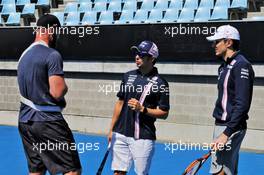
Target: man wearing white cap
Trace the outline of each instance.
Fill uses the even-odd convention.
[[[135,62],[138,68],[138,69],[130,71],[124,74],[123,79],[121,83],[120,90],[117,95],[119,99],[116,103],[108,138],[112,143],[113,156],[112,157],[112,170],[114,171],[114,175],[125,175],[129,170],[133,162],[134,164],[136,175],[147,175],[149,171],[151,162],[154,152],[156,136],[155,122],[157,118],[164,119],[168,116],[169,108],[169,89],[167,81],[158,74],[158,70],[154,65],[159,54],[157,45],[150,41],[143,41],[137,46],[130,47],[135,56]]]
[[[224,62],[218,69],[218,96],[213,113],[213,117],[215,118],[214,141],[214,146],[213,150],[217,152],[212,153],[212,159],[210,171],[211,174],[222,175],[237,175],[238,171],[238,163],[240,146],[246,133],[248,114],[250,108],[252,97],[254,76],[254,72],[251,64],[239,51],[240,36],[237,29],[229,25],[224,25],[219,27],[214,35],[206,38],[207,40],[212,41],[215,49],[215,55],[222,58]]]

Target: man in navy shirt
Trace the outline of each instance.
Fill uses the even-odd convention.
[[[206,38],[210,41],[214,41],[213,46],[215,49],[215,53],[217,57],[221,57],[225,62],[219,67],[218,76],[218,96],[213,113],[213,117],[215,118],[214,143],[214,150],[216,153],[212,154],[212,160],[210,173],[220,175],[236,175],[238,172],[238,160],[240,147],[246,132],[247,126],[248,113],[250,108],[252,97],[254,76],[254,72],[251,63],[240,53],[239,48],[240,35],[236,28],[229,25],[225,25],[219,27],[214,35]],[[225,144],[225,149],[222,149]]]
[[[138,69],[130,71],[124,74],[119,91],[117,95],[119,99],[116,103],[109,133],[108,138],[112,143],[113,156],[112,159],[112,169],[115,175],[125,175],[129,170],[132,163],[134,161],[135,171],[138,175],[147,175],[150,167],[152,157],[154,152],[155,140],[156,140],[155,127],[154,123],[157,118],[163,119],[167,118],[170,106],[169,105],[169,87],[167,81],[158,74],[158,70],[154,65],[159,54],[156,44],[150,41],[142,41],[138,47],[134,46],[130,49],[135,53],[135,61]]]
[[[60,173],[68,175],[79,175],[81,171],[81,167],[77,149],[71,149],[70,146],[75,143],[72,133],[62,115],[61,111],[66,105],[64,97],[67,91],[67,87],[64,80],[63,63],[61,56],[53,47],[55,46],[57,36],[55,32],[60,26],[59,20],[54,15],[43,15],[37,22],[38,30],[37,30],[35,42],[27,49],[24,52],[20,58],[17,71],[18,75],[18,81],[21,98],[21,103],[19,115],[19,129],[28,163],[29,171],[29,175],[44,175],[47,169],[52,175]]]

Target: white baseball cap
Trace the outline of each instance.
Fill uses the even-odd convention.
[[[240,40],[240,35],[238,31],[235,27],[228,25],[224,25],[219,27],[218,28],[216,32],[213,36],[206,37],[207,40],[209,41],[213,41],[221,39],[227,39]]]

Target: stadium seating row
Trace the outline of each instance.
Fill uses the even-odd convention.
[[[144,0],[140,3],[134,0],[128,0],[122,4],[121,0],[117,0],[109,2],[102,2],[108,0],[99,0],[99,2],[91,3],[93,2],[87,1],[89,2],[84,2],[84,0],[80,1],[80,0],[78,2],[74,2],[66,4],[64,11],[66,13],[80,11],[78,12],[97,11],[95,12],[108,11],[120,12],[123,10],[133,10],[135,11],[139,9],[143,10],[147,10],[149,11],[153,9],[157,9],[165,11],[165,10],[170,9],[179,9],[179,10],[183,8],[192,9],[197,9],[201,7],[204,7],[212,9],[215,7],[237,8],[246,9],[247,7],[247,0],[233,0],[231,3],[230,0],[216,0],[215,4],[213,0],[185,0],[185,2],[182,1],[184,0],[156,0],[158,1],[150,0]]]
[[[7,15],[12,13],[16,13],[17,11],[16,5],[12,4],[6,4],[8,5],[4,5],[2,8],[1,14],[3,15]],[[26,14],[31,13],[29,14],[34,14],[35,10],[35,4],[32,4],[31,3],[23,5],[22,10],[22,14]]]
[[[31,2],[31,0],[1,0],[0,3],[1,1],[0,5],[13,4],[17,5],[21,5],[30,4]],[[35,4],[40,5],[45,5],[49,6],[50,5],[50,1],[48,0],[38,0],[36,1],[37,3]]]
[[[48,0],[38,0],[34,1],[37,3],[31,3],[31,0],[2,0],[0,4],[0,18],[1,25],[5,24],[6,25],[20,25],[21,23],[21,17],[24,18],[35,18],[35,10],[39,8],[50,8],[50,1]],[[6,19],[6,23],[5,20],[2,19]]]
[[[228,20],[228,9],[231,8],[247,9],[247,0],[76,0],[76,2],[67,3],[66,6],[62,12],[53,12],[61,21],[64,25],[95,24],[123,24],[154,23],[183,22],[219,20]],[[50,7],[49,0],[37,0],[36,5],[30,0],[1,0],[0,9],[1,17],[6,16],[7,20],[6,24],[15,25],[19,25],[20,21],[20,17],[31,16],[35,17],[35,10],[40,7]],[[114,16],[118,13],[117,17]],[[21,8],[21,11],[17,10]]]
[[[198,22],[202,22],[212,20],[228,20],[228,8],[236,8],[247,9],[247,0],[233,0],[231,3],[230,0],[217,0],[215,3],[214,0],[200,0],[200,2],[197,0],[186,0],[184,3],[183,0],[141,0],[141,4],[134,0],[127,0],[123,1],[119,0],[98,0],[93,3],[89,0],[78,0],[77,2],[69,3],[66,6],[64,10],[64,14],[60,12],[53,13],[66,25],[93,24],[125,24],[152,23],[156,23],[163,22],[161,23],[176,22],[191,22],[193,21]],[[119,12],[122,14],[118,20],[114,19],[114,12]],[[84,13],[83,19],[79,13]],[[98,18],[98,14],[96,13],[100,13]]]
[[[83,25],[104,24],[129,24],[152,23],[162,23],[185,22],[205,22],[211,20],[223,20],[228,19],[228,9],[224,7],[217,7],[212,10],[209,8],[201,7],[196,10],[188,8],[183,8],[182,10],[174,9],[168,9],[164,11],[157,9],[153,9],[150,11],[140,9],[135,12],[132,10],[124,10],[122,11],[119,19],[117,20],[114,19],[115,15],[115,12],[109,11],[104,11],[99,13],[91,11],[83,14],[78,12],[71,12],[67,13],[61,12],[54,12],[53,14],[58,17],[62,24],[69,25],[79,25],[79,24]]]

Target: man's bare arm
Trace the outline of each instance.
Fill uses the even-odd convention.
[[[59,101],[62,97],[63,98],[66,93],[67,93],[68,89],[64,79],[64,77],[57,75],[53,75],[49,77],[49,79],[50,93],[52,97]]]

